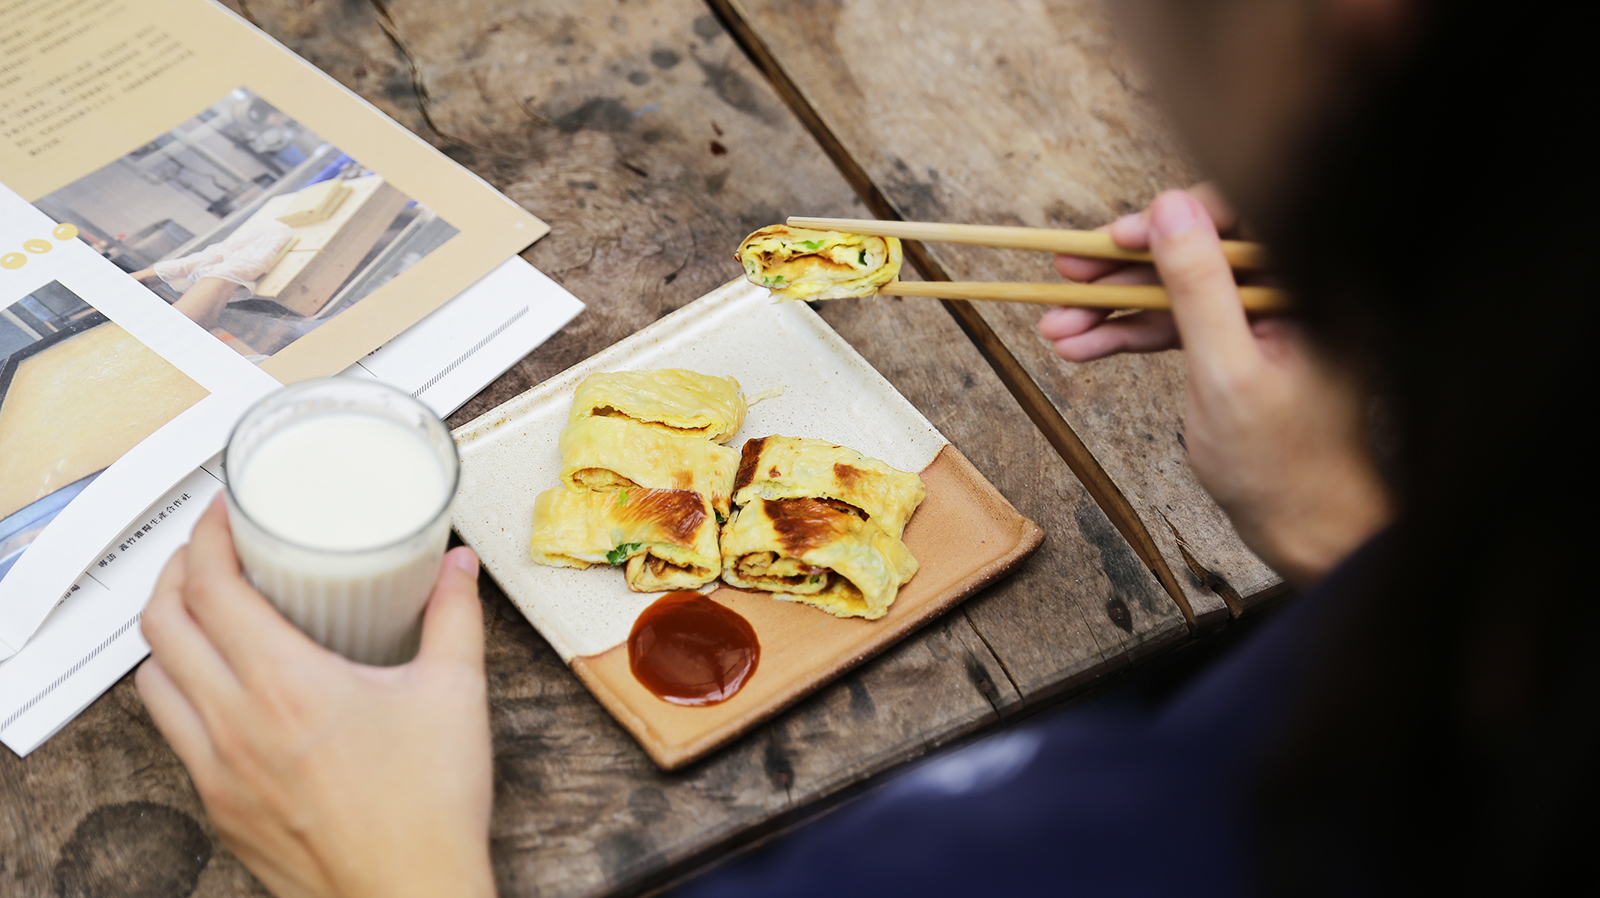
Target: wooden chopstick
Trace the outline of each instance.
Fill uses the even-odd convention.
[[[786,219],[789,226],[908,239],[1027,250],[1120,260],[1150,262],[1149,252],[1127,250],[1117,246],[1106,232],[961,224],[822,218],[793,216]],[[1259,270],[1267,267],[1267,256],[1264,246],[1246,241],[1222,240],[1222,250],[1230,265],[1236,269]]]
[[[1119,309],[1167,309],[1171,307],[1167,289],[1158,285],[1114,285],[1067,283],[1014,283],[933,281],[907,282],[895,280],[877,288],[878,294],[970,300],[996,300],[1048,305]],[[1245,286],[1238,288],[1243,308],[1253,312],[1281,311],[1291,307],[1285,291],[1274,288]]]

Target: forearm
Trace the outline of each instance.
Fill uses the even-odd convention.
[[[340,882],[337,893],[340,898],[437,898],[443,896],[466,898],[495,898],[497,893],[486,841],[476,846],[439,844],[422,859],[412,858],[384,869],[364,871],[366,875],[356,875]]]
[[[182,295],[172,306],[203,328],[208,329],[215,325],[223,309],[238,287],[234,282],[215,277],[204,277]]]

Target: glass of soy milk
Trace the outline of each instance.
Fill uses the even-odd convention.
[[[457,485],[460,464],[453,439],[441,420],[413,397],[375,381],[337,377],[300,383],[270,395],[248,410],[233,431],[224,458],[231,525],[235,547],[246,576],[288,619],[321,644],[353,660],[376,665],[400,664],[414,657],[420,641],[421,614],[436,579],[450,528],[450,507]]]

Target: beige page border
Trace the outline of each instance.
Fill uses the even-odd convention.
[[[246,87],[374,171],[459,230],[458,234],[386,285],[274,355],[259,367],[284,383],[335,374],[401,332],[550,230],[548,226],[376,109],[226,9],[205,0],[141,0],[137,3],[111,5],[112,13],[89,32],[51,52],[49,59],[52,72],[65,61],[83,62],[150,26],[166,31],[193,54],[169,70],[55,132],[62,144],[33,158],[8,141],[0,142],[0,179],[30,202],[102,167],[202,111],[235,88]]]

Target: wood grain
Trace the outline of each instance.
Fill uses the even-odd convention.
[[[947,435],[1019,510],[1046,529],[1045,543],[1017,573],[721,752],[674,774],[662,773],[602,709],[490,580],[482,580],[497,788],[492,843],[499,889],[506,896],[634,894],[665,883],[791,822],[886,770],[1185,638],[1177,609],[1011,396],[975,346],[934,300],[826,303],[822,315]],[[731,250],[746,233],[794,211],[861,217],[867,211],[824,153],[699,0],[557,1],[532,9],[512,0],[449,0],[425,4],[316,3],[309,0],[236,0],[239,11],[546,220],[554,228],[526,257],[589,303],[587,312],[451,418],[460,424],[738,274]],[[212,837],[189,783],[125,680],[26,760],[0,755],[0,894],[134,894],[115,885],[155,881],[151,895],[262,895],[259,885]],[[139,802],[160,803],[165,827],[142,843],[115,822],[138,818]],[[191,885],[179,856],[205,857]]]
[[[1160,190],[1198,179],[1154,111],[1147,92],[1093,0],[971,5],[922,0],[905,3],[882,0],[712,0],[727,11],[778,80],[792,83],[796,101],[814,110],[810,123],[861,169],[858,188],[878,192],[901,219],[1035,227],[1092,228],[1143,206]],[[1135,512],[1202,624],[1273,593],[1281,581],[1238,540],[1225,517],[1199,486],[1184,461],[1182,360],[1170,353],[1076,365],[1059,361],[1036,332],[1037,310],[986,303],[972,311],[1041,390],[1053,410],[1077,434]],[[908,255],[931,264],[933,277],[978,281],[1046,281],[1054,278],[1046,259],[1032,253],[930,244]]]

